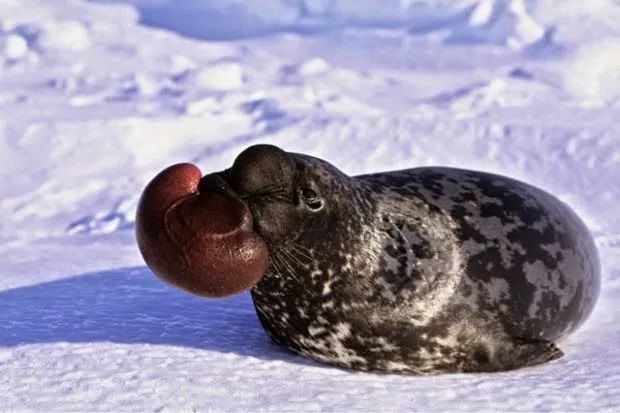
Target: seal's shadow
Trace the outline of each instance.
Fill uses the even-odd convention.
[[[273,344],[260,325],[251,301],[249,294],[225,300],[204,300],[178,291],[156,279],[145,267],[136,267],[86,274],[70,278],[0,292],[0,346],[7,347],[28,344],[59,342],[89,343],[96,342],[140,343],[189,347],[243,355],[272,360],[276,359],[305,364],[305,360]]]

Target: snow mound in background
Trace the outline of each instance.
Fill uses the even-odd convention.
[[[86,50],[92,45],[91,32],[111,27],[118,28],[134,26],[139,18],[137,12],[134,7],[118,5],[113,7],[105,5],[90,4],[77,0],[61,0],[50,3],[45,3],[34,0],[0,1],[0,67],[14,66],[20,64],[34,64],[38,63],[40,55],[56,51],[66,51],[70,52]]]
[[[526,0],[533,16],[543,25],[554,30],[554,40],[559,43],[573,45],[585,43],[612,36],[620,36],[620,3],[615,0]]]
[[[24,23],[37,22],[41,23],[77,19],[82,22],[95,22],[99,24],[110,24],[126,26],[134,25],[138,19],[138,15],[134,7],[120,4],[116,4],[112,7],[105,5],[90,4],[81,0],[56,0],[52,2],[36,0],[5,0],[0,3],[0,13],[1,25],[4,30],[11,29]]]
[[[398,28],[420,35],[433,34],[448,42],[487,43],[519,49],[538,44],[553,42],[557,33],[562,42],[595,39],[603,35],[618,34],[620,30],[614,22],[620,21],[620,6],[612,0],[596,0],[585,2],[578,0],[443,0],[439,1],[425,0],[252,0],[241,3],[236,0],[120,0],[138,7],[143,22],[149,25],[175,31],[186,36],[205,39],[227,39],[252,36],[280,31],[305,32],[337,27]],[[98,2],[109,2],[118,0],[90,0]]]
[[[568,93],[590,105],[611,105],[620,102],[620,37],[603,39],[583,45],[577,50],[569,61],[566,69],[563,74],[564,88]]]
[[[457,24],[454,28],[450,29],[450,35],[448,39],[455,42],[475,42],[496,44],[516,49],[520,49],[538,43],[545,38],[546,29],[528,13],[524,0],[481,0],[472,7],[465,20]]]
[[[341,0],[337,1],[319,0],[257,0],[240,3],[232,0],[204,1],[173,0],[166,2],[138,0],[125,0],[138,8],[145,23],[175,31],[187,36],[210,39],[223,39],[248,36],[282,30],[289,31],[311,31],[335,27],[391,27],[409,29],[412,33],[423,34],[439,31],[444,32],[443,37],[452,42],[472,42],[505,45],[514,48],[521,48],[537,42],[544,37],[545,29],[528,13],[524,0],[459,0],[432,2],[428,1],[380,0]]]

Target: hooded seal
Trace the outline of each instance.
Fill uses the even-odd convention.
[[[503,371],[540,364],[563,356],[555,343],[576,330],[590,316],[599,295],[601,277],[599,260],[594,241],[585,224],[567,205],[543,190],[510,178],[488,173],[444,167],[427,167],[350,177],[327,162],[311,156],[286,152],[272,145],[254,145],[242,152],[228,170],[204,176],[197,186],[235,198],[247,216],[244,234],[256,244],[259,238],[261,265],[255,265],[250,280],[229,291],[236,293],[249,289],[261,324],[275,342],[299,354],[334,365],[364,371],[412,374]],[[234,250],[227,250],[227,262],[231,261]],[[218,263],[219,257],[206,258]]]

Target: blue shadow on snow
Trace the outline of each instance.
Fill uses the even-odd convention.
[[[134,267],[86,274],[59,280],[0,292],[0,347],[9,347],[21,345],[60,342],[80,343],[109,342],[130,344],[135,343],[189,347],[254,357],[266,360],[280,360],[305,364],[305,360],[273,344],[260,325],[250,298],[248,294],[224,300],[208,300],[194,297],[173,288],[156,279],[146,267]]]

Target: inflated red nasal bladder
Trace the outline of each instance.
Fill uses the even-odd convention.
[[[263,276],[268,264],[268,249],[265,243],[253,230],[253,219],[247,205],[237,197],[222,192],[198,190],[202,173],[195,165],[184,163],[171,166],[160,173],[147,185],[140,199],[136,216],[136,234],[138,246],[145,261],[154,274],[169,284],[195,295],[211,298],[221,298],[242,293],[252,288]]]

